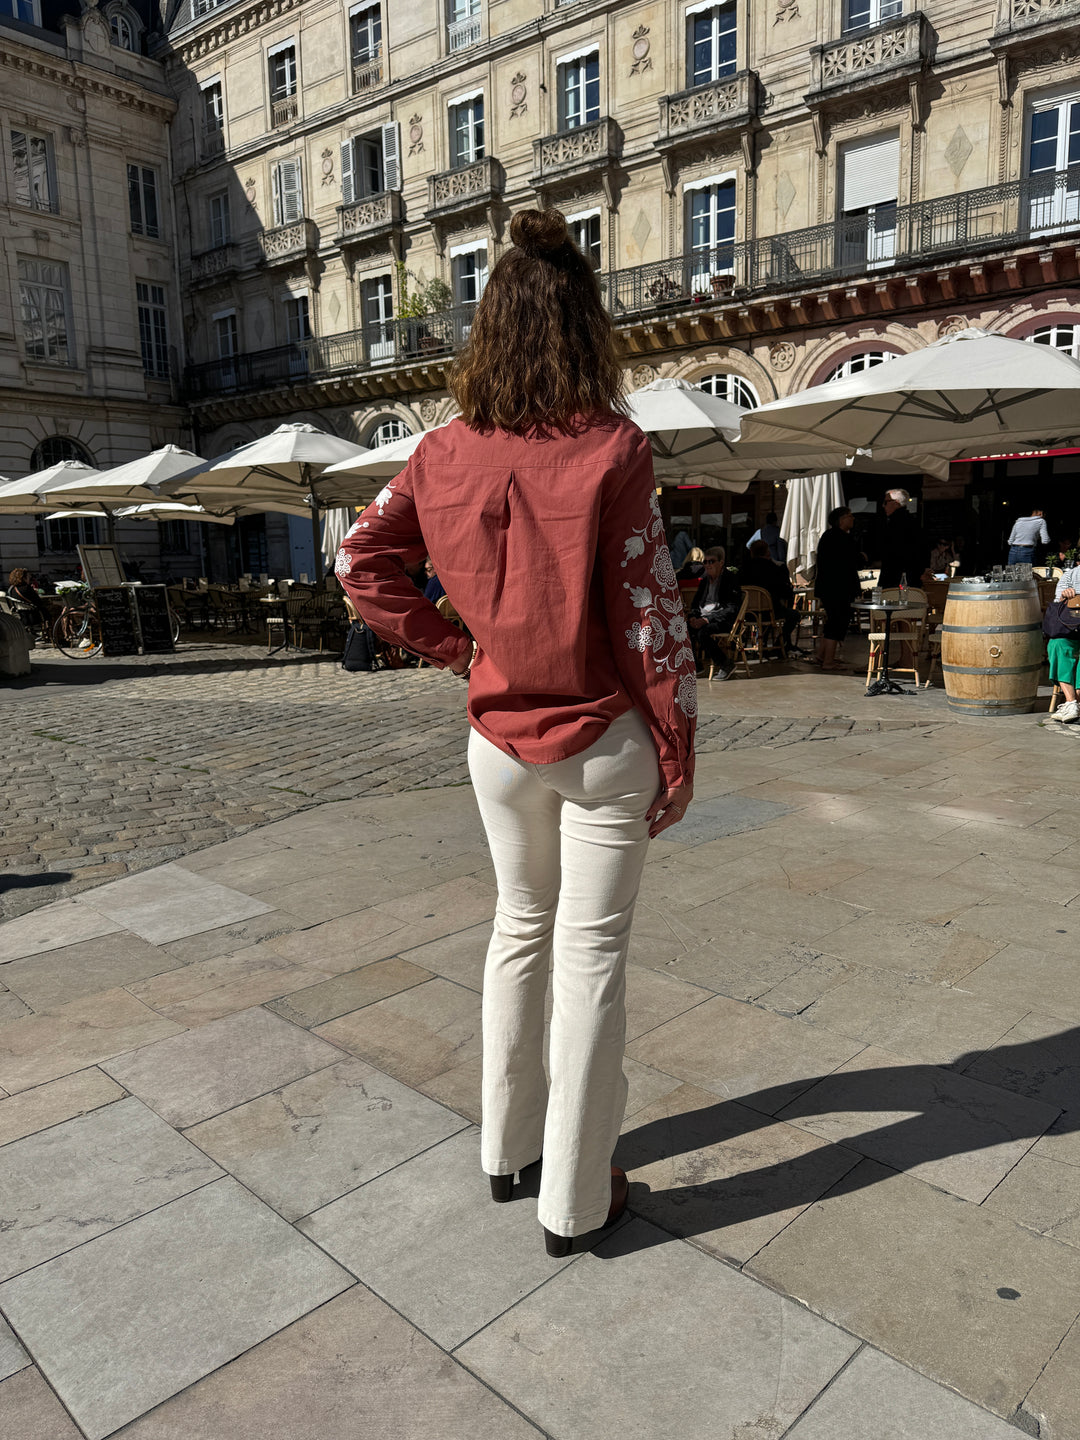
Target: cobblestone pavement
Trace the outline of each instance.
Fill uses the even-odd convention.
[[[344,673],[333,656],[291,653],[268,658],[260,646],[184,645],[174,656],[71,662],[53,652],[35,652],[33,675],[4,689],[5,724],[0,756],[0,917],[11,917],[132,871],[145,869],[327,801],[466,783],[464,689],[457,680],[428,667],[369,675]],[[703,689],[698,745],[701,752],[774,746],[878,730],[882,723],[842,717],[808,719],[722,715],[719,706],[731,688]]]

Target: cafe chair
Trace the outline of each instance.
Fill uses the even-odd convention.
[[[760,663],[767,659],[766,651],[773,650],[778,658],[784,658],[782,627],[776,617],[770,593],[762,587],[752,586],[741,586],[745,599],[742,637],[744,657],[753,653]]]
[[[744,588],[742,602],[728,632],[715,634],[711,638],[724,649],[731,658],[733,670],[741,664],[746,677],[750,678],[750,671],[744,645],[744,629],[748,605],[747,592]],[[707,678],[712,681],[717,667],[715,660],[710,660]]]
[[[915,587],[908,587],[906,597],[909,603],[919,607],[906,612],[899,612],[893,616],[890,639],[890,674],[903,673],[912,675],[916,686],[922,684],[918,669],[918,662],[925,636],[928,612],[928,601],[924,591]],[[885,633],[883,612],[871,610],[867,678],[867,687],[883,670]],[[900,597],[898,588],[888,588],[882,591],[882,601],[896,601]],[[901,646],[911,649],[911,665],[897,663]]]

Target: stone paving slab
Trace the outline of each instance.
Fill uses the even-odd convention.
[[[23,1369],[0,1384],[0,1434],[18,1436],[18,1440],[83,1440],[82,1432],[77,1428],[37,1368],[32,1366]]]
[[[98,1069],[93,1068],[68,1075],[0,1101],[0,1147],[108,1104],[125,1096],[124,1089]]]
[[[352,1277],[229,1177],[170,1203],[0,1286],[0,1306],[89,1440],[99,1440],[353,1284]]]
[[[7,1324],[0,1318],[0,1381],[5,1380],[31,1364],[30,1359]],[[0,1416],[2,1416],[2,1404],[0,1404]]]

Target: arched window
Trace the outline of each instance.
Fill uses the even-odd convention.
[[[40,442],[33,452],[30,468],[33,473],[64,461],[78,461],[87,465],[92,465],[93,461],[89,452],[81,443],[66,436],[53,435]]]
[[[1027,339],[1034,343],[1046,345],[1063,351],[1076,359],[1080,359],[1080,323],[1058,323],[1036,329]]]
[[[407,424],[402,420],[395,418],[387,418],[378,422],[370,434],[366,442],[369,447],[376,448],[405,438],[413,433]]]
[[[875,367],[896,358],[895,352],[877,351],[867,351],[851,355],[827,374],[824,381],[829,381],[847,377]]]
[[[136,48],[134,28],[129,20],[122,14],[115,12],[109,18],[110,30],[113,44],[120,48],[134,52]]]
[[[751,383],[739,375],[729,372],[716,372],[698,378],[695,382],[697,388],[745,409],[759,408],[760,402],[759,398]]]

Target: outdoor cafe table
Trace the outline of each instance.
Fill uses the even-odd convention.
[[[889,673],[889,655],[892,614],[906,610],[918,608],[913,603],[905,601],[886,601],[858,600],[852,602],[852,609],[883,612],[885,616],[885,625],[882,658],[882,671],[880,677],[868,687],[865,693],[867,697],[889,694],[909,695],[913,693],[891,679]]]

